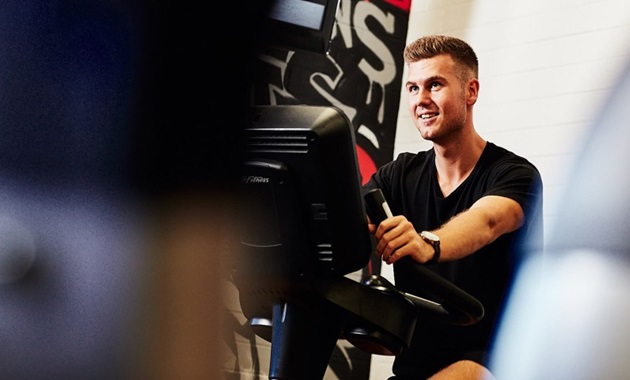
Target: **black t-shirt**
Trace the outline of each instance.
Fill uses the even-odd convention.
[[[521,243],[534,236],[542,240],[542,182],[538,170],[527,160],[492,143],[488,142],[478,162],[468,178],[446,197],[442,194],[437,179],[435,163],[435,153],[433,149],[415,154],[403,152],[393,161],[381,167],[365,185],[363,189],[381,188],[393,215],[403,215],[414,224],[416,231],[436,229],[459,213],[464,211],[483,196],[492,195],[503,196],[517,201],[525,212],[525,223],[520,229],[500,237],[489,245],[461,260],[434,264],[427,266],[483,303],[485,311],[484,317],[477,324],[466,326],[453,325],[424,318],[420,313],[410,348],[396,357],[393,369],[397,379],[403,379],[407,376],[416,379],[431,375],[447,365],[461,359],[470,359],[485,365],[495,326],[517,265],[523,251]],[[395,287],[405,292],[440,301],[419,286],[414,268],[403,261],[394,264]]]

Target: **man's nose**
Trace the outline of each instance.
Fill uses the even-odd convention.
[[[431,101],[431,92],[425,89],[422,89],[418,91],[418,92],[414,97],[414,102],[418,105],[426,105],[430,103]]]

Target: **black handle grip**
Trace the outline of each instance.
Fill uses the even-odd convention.
[[[418,263],[409,257],[405,257],[401,259],[406,265],[412,266],[418,275],[418,280],[429,292],[442,300],[440,304],[431,302],[410,293],[399,292],[404,295],[418,307],[439,314],[440,318],[452,324],[467,325],[474,324],[481,320],[485,312],[481,302],[452,283],[423,265]],[[380,188],[367,191],[364,195],[367,213],[372,223],[377,224],[391,216],[391,212]]]
[[[381,222],[387,218],[392,216],[391,211],[388,206],[386,201],[380,188],[375,188],[377,189],[372,189],[365,193],[364,197],[366,208],[367,213],[372,223],[377,225]]]

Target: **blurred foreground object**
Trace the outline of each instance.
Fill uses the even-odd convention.
[[[628,378],[630,366],[627,356],[630,351],[630,325],[626,322],[630,315],[630,173],[624,165],[630,161],[630,106],[630,68],[627,68],[596,122],[577,162],[561,205],[557,225],[551,230],[543,255],[534,255],[521,269],[496,341],[491,369],[498,379],[548,379],[563,380]]]
[[[0,82],[0,282],[0,330],[2,334],[0,377],[8,379],[57,379],[192,378],[217,378],[217,355],[221,291],[217,274],[225,253],[222,242],[230,225],[223,212],[237,168],[242,110],[248,106],[247,77],[255,44],[255,18],[266,1],[254,2],[248,6],[196,2],[182,5],[172,0],[112,0],[58,1],[8,0],[0,4]],[[230,27],[216,25],[215,17],[238,16],[238,35],[229,35]]]

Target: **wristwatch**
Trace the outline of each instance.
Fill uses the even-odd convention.
[[[434,250],[434,254],[432,258],[424,264],[432,264],[438,262],[441,253],[440,246],[440,237],[435,234],[431,232],[427,231],[422,231],[419,235],[424,240],[430,244],[431,244]]]

